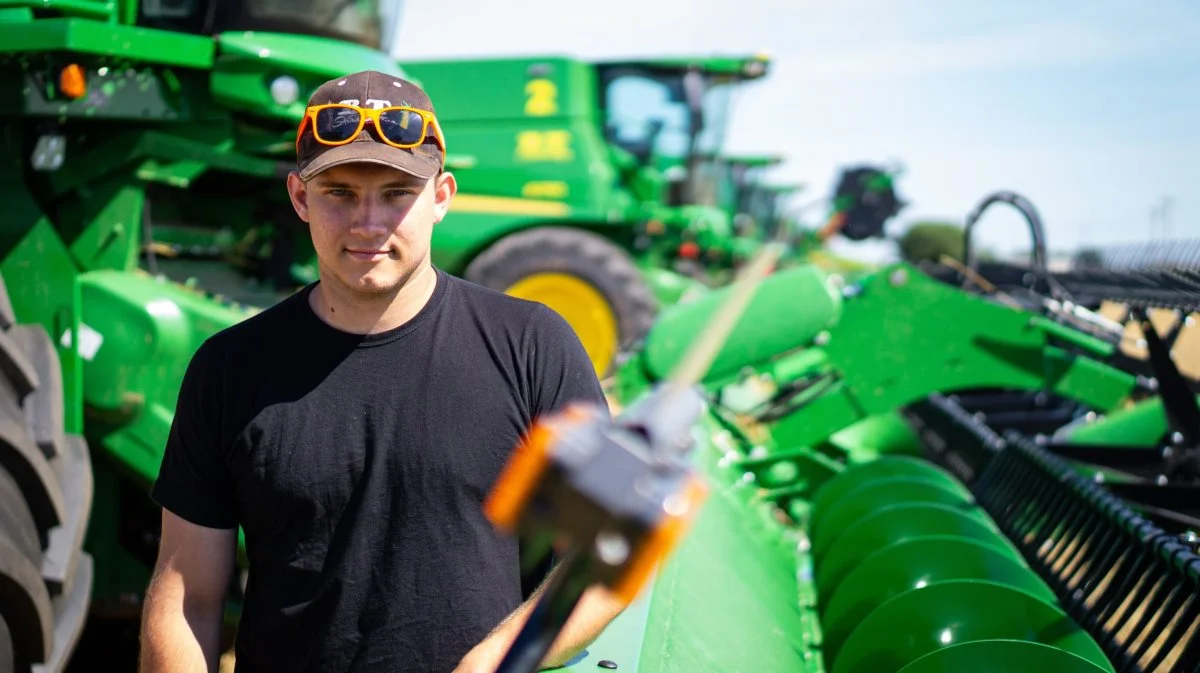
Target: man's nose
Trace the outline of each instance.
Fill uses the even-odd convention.
[[[387,209],[373,199],[363,199],[352,220],[351,231],[358,235],[375,237],[386,233],[389,229],[386,215]]]

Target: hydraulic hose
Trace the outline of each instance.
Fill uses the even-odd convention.
[[[987,209],[996,203],[1005,203],[1014,207],[1024,216],[1029,228],[1033,245],[1031,260],[1033,273],[1048,284],[1053,298],[1059,300],[1064,299],[1062,289],[1051,276],[1048,270],[1044,226],[1036,209],[1028,199],[1012,191],[1002,190],[991,194],[984,198],[967,216],[964,229],[964,241],[963,264],[974,272],[976,263],[973,256],[972,237],[972,230]]]

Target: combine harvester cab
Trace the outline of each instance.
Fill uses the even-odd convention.
[[[725,159],[727,199],[730,208],[734,213],[734,228],[738,236],[761,240],[770,240],[778,236],[780,198],[800,191],[801,185],[787,186],[773,185],[767,180],[770,169],[779,165],[785,160],[783,156],[771,155],[767,156],[733,156]]]
[[[459,191],[448,215],[434,231],[432,254],[436,265],[482,285],[547,304],[573,325],[601,376],[611,373],[622,352],[641,339],[660,309],[709,284],[706,263],[710,254],[721,254],[731,233],[729,215],[719,207],[698,204],[698,157],[722,148],[730,100],[739,85],[765,77],[769,63],[765,58],[689,58],[609,62],[592,62],[558,56],[401,61],[405,71],[421,81],[434,101],[450,147],[449,165],[458,179]]]
[[[701,202],[719,206],[730,215],[732,235],[714,243],[722,246],[722,250],[712,256],[711,266],[726,279],[732,278],[731,274],[744,264],[769,240],[780,240],[784,238],[778,230],[779,199],[785,194],[799,190],[799,186],[787,188],[770,185],[766,180],[768,170],[784,162],[784,157],[776,155],[709,156],[700,169],[711,176],[706,182],[712,186]]]
[[[1145,335],[1149,356],[1135,363],[1122,353],[1121,327],[1094,314],[1103,300],[1188,314],[1200,307],[1200,269],[1149,272],[1063,273],[1009,269],[1014,286],[991,285],[972,270],[929,269],[898,263],[851,279],[805,264],[782,269],[764,279],[699,386],[708,406],[695,429],[693,459],[711,490],[689,531],[646,589],[572,670],[592,670],[603,659],[626,671],[804,671],[840,673],[1044,672],[1063,673],[1195,673],[1200,670],[1200,425],[1195,380],[1182,376],[1165,350],[1195,336]],[[650,331],[644,347],[615,376],[613,399],[634,406],[671,372],[736,284],[665,312]],[[1021,197],[1009,194],[997,198],[1032,209]]]

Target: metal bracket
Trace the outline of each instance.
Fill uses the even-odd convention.
[[[1186,380],[1176,366],[1168,347],[1163,341],[1149,318],[1144,307],[1136,307],[1132,309],[1132,316],[1139,321],[1147,344],[1149,359],[1159,385],[1159,389],[1169,426],[1175,431],[1181,434],[1185,445],[1192,449],[1200,449],[1200,407]]]

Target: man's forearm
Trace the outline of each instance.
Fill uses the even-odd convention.
[[[608,591],[602,587],[592,587],[585,592],[549,649],[541,664],[544,669],[561,666],[582,651],[602,633],[605,628],[625,607]],[[546,583],[542,584],[532,596],[495,630],[489,638],[500,642],[507,649],[516,638],[545,589]]]
[[[151,594],[145,604],[142,625],[139,664],[139,673],[216,673],[219,667],[221,614],[219,606],[215,614],[212,608],[191,606],[181,608],[180,603],[155,597]]]
[[[539,669],[557,668],[569,661],[596,639],[607,626],[626,607],[609,591],[601,586],[593,586],[585,591],[540,663]],[[454,673],[493,673],[523,628],[536,605],[559,573],[565,572],[561,565],[554,568],[533,594],[492,630],[490,634],[467,653],[455,668]]]
[[[585,592],[544,658],[541,666],[548,668],[562,666],[583,650],[597,638],[614,618],[619,615],[624,606],[607,590],[602,587],[592,587]]]

